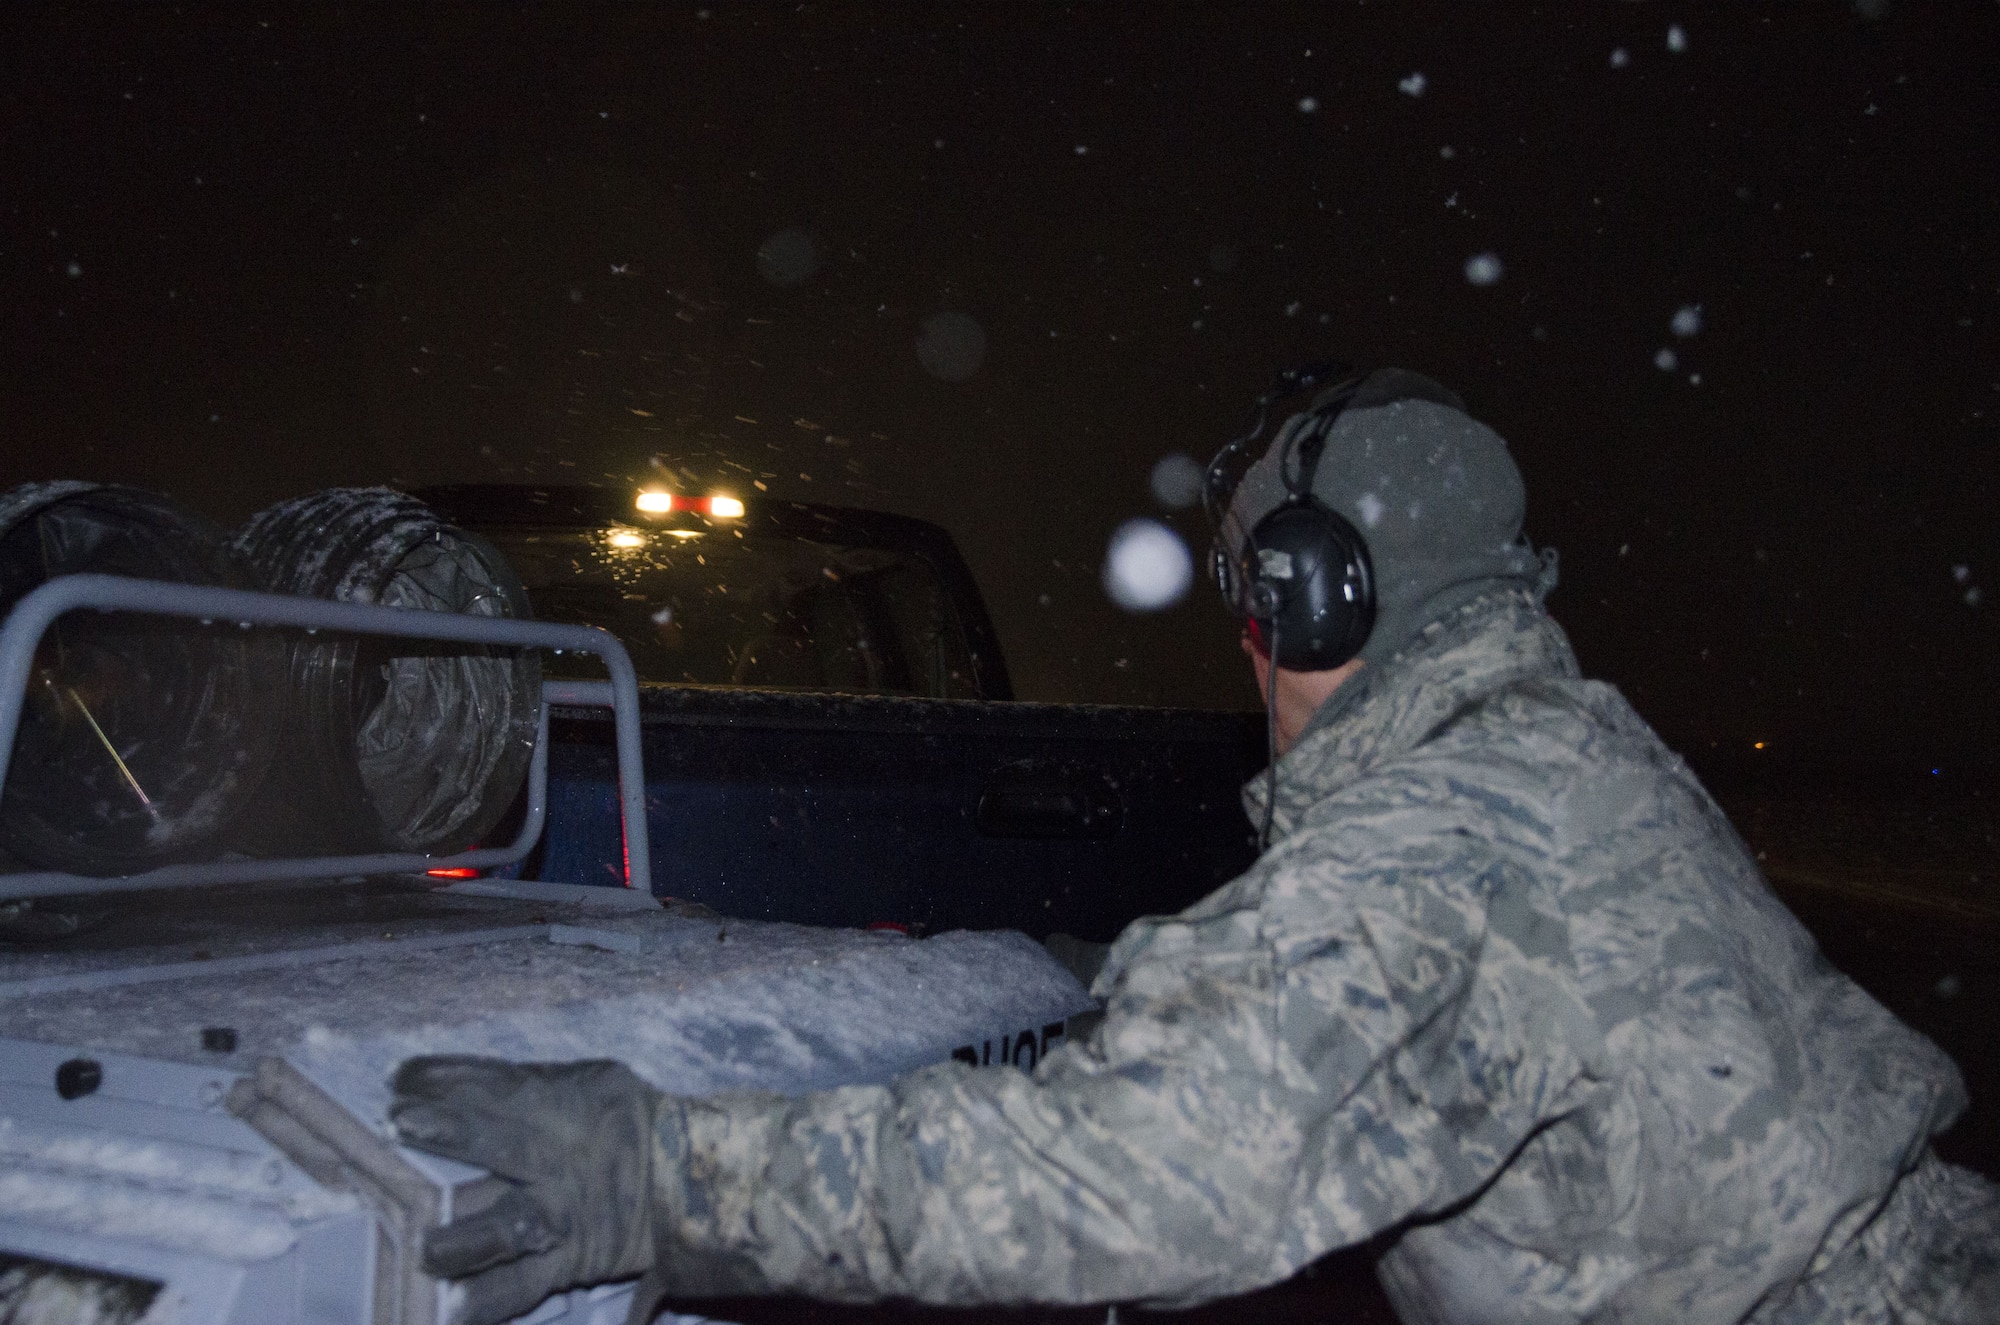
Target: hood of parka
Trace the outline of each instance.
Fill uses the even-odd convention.
[[[1574,680],[1581,674],[1565,633],[1542,609],[1532,591],[1517,588],[1488,592],[1425,626],[1402,653],[1384,666],[1364,666],[1317,710],[1293,747],[1277,762],[1277,806],[1273,824],[1279,836],[1293,832],[1307,810],[1387,761],[1416,748],[1462,708],[1509,685],[1531,678]],[[1262,772],[1243,787],[1244,806],[1254,824],[1263,820],[1267,780]]]

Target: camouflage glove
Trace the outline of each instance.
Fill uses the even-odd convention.
[[[668,1125],[661,1095],[617,1061],[519,1065],[496,1059],[444,1056],[406,1060],[395,1073],[390,1117],[402,1142],[415,1148],[487,1169],[514,1186],[483,1211],[431,1231],[424,1245],[424,1270],[459,1283],[452,1316],[453,1325],[489,1325],[529,1312],[554,1291],[642,1275],[652,1266],[651,1185],[656,1126]]]

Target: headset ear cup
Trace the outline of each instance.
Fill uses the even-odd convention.
[[[1350,522],[1336,512],[1309,498],[1285,502],[1259,522],[1250,539],[1250,560],[1245,569],[1271,598],[1271,611],[1258,614],[1276,625],[1278,665],[1292,671],[1322,671],[1341,666],[1361,650],[1372,628],[1376,612],[1373,571],[1365,540]]]

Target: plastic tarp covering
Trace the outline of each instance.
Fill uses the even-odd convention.
[[[463,652],[393,657],[387,662],[383,693],[356,733],[356,763],[391,847],[421,850],[464,839],[469,820],[482,819],[490,826],[496,801],[503,810],[522,774],[525,735],[530,736],[539,683],[511,658]],[[513,616],[508,599],[493,588],[491,566],[465,541],[433,539],[410,550],[398,561],[377,601],[383,605],[489,616]]]
[[[293,640],[287,728],[292,756],[274,783],[259,849],[401,850],[436,854],[462,849],[483,839],[509,809],[525,777],[539,699],[540,659],[535,650],[510,651],[398,641],[298,637]],[[505,558],[481,538],[451,527],[416,499],[390,489],[332,489],[279,504],[251,518],[235,542],[271,591],[398,607],[511,617],[529,616],[526,594]]]
[[[200,852],[217,838],[260,786],[275,746],[277,714],[272,685],[282,653],[269,632],[237,630],[233,622],[204,625],[126,613],[79,612],[62,617],[42,638],[0,812],[0,834],[9,853],[37,865],[94,874],[121,874]],[[166,499],[130,488],[61,481],[23,486],[0,496],[0,613],[53,577],[86,571],[203,585],[252,588],[251,579],[228,554],[219,531]]]

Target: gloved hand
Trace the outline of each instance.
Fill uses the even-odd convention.
[[[487,1169],[515,1186],[484,1211],[432,1231],[424,1244],[424,1269],[437,1277],[459,1281],[462,1297],[454,1307],[453,1325],[490,1325],[528,1312],[554,1291],[642,1275],[652,1266],[651,1175],[656,1126],[677,1126],[658,1092],[614,1060],[522,1065],[496,1059],[443,1055],[407,1060],[395,1071],[390,1117],[401,1140],[412,1147]]]

